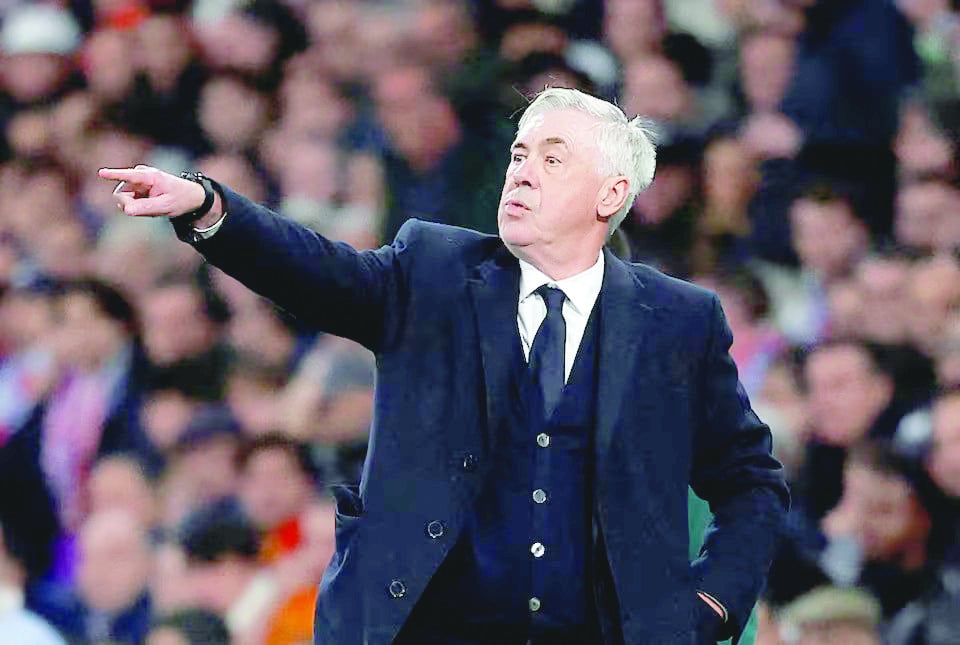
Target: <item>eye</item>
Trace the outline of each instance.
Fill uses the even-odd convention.
[[[523,161],[524,157],[522,154],[517,153],[513,153],[511,157],[511,163],[515,163],[513,164],[519,163]]]
[[[546,160],[547,165],[555,166],[560,165],[561,162],[560,159],[554,156],[548,156],[547,155]]]

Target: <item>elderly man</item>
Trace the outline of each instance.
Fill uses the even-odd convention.
[[[403,226],[392,245],[361,253],[307,231],[203,177],[178,178],[151,168],[101,169],[100,177],[122,182],[114,192],[127,216],[170,216],[179,235],[214,264],[320,329],[361,342],[377,355],[376,409],[360,488],[337,487],[337,551],[322,581],[315,622],[315,642],[343,644],[595,643],[668,644],[710,643],[739,633],[761,589],[788,497],[767,429],[752,411],[727,352],[732,339],[715,295],[640,265],[624,263],[603,247],[653,175],[655,150],[641,119],[629,120],[618,107],[573,90],[552,88],[537,96],[519,122],[498,210],[499,237],[413,220]],[[715,523],[696,562],[688,562],[687,485],[710,503]]]

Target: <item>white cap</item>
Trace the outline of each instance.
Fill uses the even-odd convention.
[[[6,54],[34,54],[39,53],[65,55],[73,52],[80,45],[82,34],[77,22],[67,10],[48,5],[27,4],[14,7],[7,12],[0,30],[0,51]]]

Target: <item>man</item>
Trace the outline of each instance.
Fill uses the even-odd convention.
[[[642,266],[624,263],[602,247],[653,175],[655,150],[639,118],[630,122],[618,107],[573,90],[549,89],[530,104],[520,121],[498,209],[499,238],[411,219],[389,247],[360,253],[303,229],[219,186],[217,190],[149,168],[101,169],[100,177],[123,182],[114,192],[127,216],[171,216],[180,235],[219,267],[318,328],[359,341],[378,355],[374,420],[360,489],[337,487],[337,551],[321,583],[314,631],[317,643],[630,643],[708,643],[739,634],[759,593],[788,499],[779,464],[770,456],[770,434],[750,408],[727,351],[732,340],[715,295]],[[687,484],[711,504],[715,524],[695,564],[688,563]]]

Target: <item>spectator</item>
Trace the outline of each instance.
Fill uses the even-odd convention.
[[[230,635],[225,625],[220,617],[214,613],[196,609],[179,610],[154,620],[145,645],[230,645]]]
[[[884,617],[888,619],[935,584],[936,562],[931,540],[937,508],[923,485],[918,469],[883,443],[861,443],[852,449],[844,469],[843,493],[839,502],[823,519],[822,528],[831,541],[852,540],[860,556],[854,555],[851,562],[827,564],[827,569],[850,565],[859,572],[854,579],[874,594],[880,602]],[[830,560],[833,555],[828,547],[823,559]]]
[[[893,377],[882,369],[875,354],[866,346],[855,342],[837,341],[816,347],[806,359],[804,371],[811,433],[807,446],[804,470],[800,477],[799,503],[815,518],[819,518],[837,502],[841,495],[842,469],[848,448],[871,434],[890,434],[895,425],[883,417],[893,400],[894,388]]]
[[[135,518],[120,510],[110,510],[90,516],[81,527],[79,534],[79,556],[76,591],[62,607],[48,607],[49,618],[71,638],[84,642],[116,641],[139,644],[144,642],[151,617],[151,601],[147,591],[147,584],[150,572],[150,551],[146,531]]]
[[[201,508],[186,519],[182,529],[181,543],[188,560],[187,579],[194,595],[194,601],[198,607],[217,613],[225,622],[236,644],[256,643],[269,634],[284,614],[284,592],[273,573],[258,563],[260,545],[256,528],[242,510],[227,502]]]
[[[867,592],[857,589],[845,589],[823,587],[811,591],[797,599],[778,613],[784,645],[880,645],[880,608],[876,600]]]
[[[241,440],[240,427],[230,412],[220,406],[210,405],[197,411],[169,453],[162,486],[164,506],[162,510],[165,525],[169,527],[176,526],[187,515],[196,508],[234,497],[237,490],[237,474],[235,462]]]
[[[823,338],[827,328],[827,292],[835,280],[849,276],[855,265],[869,250],[869,235],[865,225],[859,216],[853,198],[838,187],[811,185],[790,207],[792,246],[801,262],[801,270],[792,272],[765,265],[759,272],[771,294],[777,324],[794,343],[810,343]]]
[[[162,280],[151,290],[144,295],[141,302],[144,324],[144,345],[150,360],[156,368],[156,377],[171,382],[186,380],[204,385],[203,393],[210,398],[217,398],[222,392],[229,356],[226,346],[220,338],[221,325],[229,315],[222,303],[210,289],[204,289],[194,281],[184,278],[171,277]]]
[[[18,553],[18,544],[23,537],[15,535],[5,518],[0,518],[0,641],[12,643],[29,643],[33,645],[65,645],[63,638],[43,619],[24,608],[24,601],[27,573],[22,554]]]

